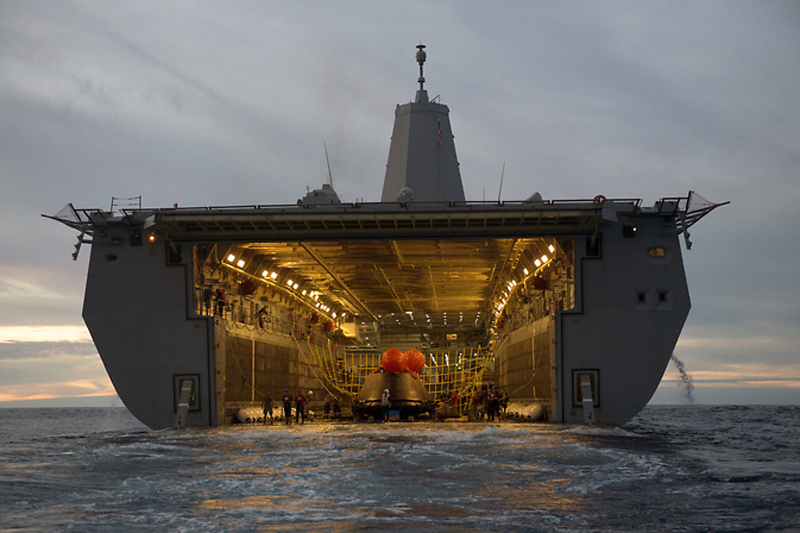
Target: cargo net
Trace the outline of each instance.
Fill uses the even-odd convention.
[[[440,407],[452,406],[452,410],[458,413],[464,412],[470,401],[473,393],[481,388],[483,377],[492,359],[492,353],[490,349],[478,347],[458,350],[425,351],[425,368],[418,374],[427,390]],[[346,350],[334,345],[324,346],[309,342],[307,346],[312,359],[310,363],[320,369],[322,378],[339,394],[351,400],[356,397],[368,376],[380,367],[382,352],[371,350]]]

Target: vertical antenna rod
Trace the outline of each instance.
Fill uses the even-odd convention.
[[[419,76],[418,81],[420,85],[420,91],[424,90],[423,85],[425,81],[423,74],[423,65],[426,59],[426,54],[424,51],[425,45],[422,44],[415,46],[419,49],[416,55],[416,59],[419,65],[420,72]]]
[[[329,182],[331,187],[333,187],[332,176],[332,174],[328,156],[327,146],[324,142],[324,147],[329,178]]]
[[[501,202],[501,198],[503,181],[505,164],[505,160],[502,167],[498,196],[498,204],[502,203]]]

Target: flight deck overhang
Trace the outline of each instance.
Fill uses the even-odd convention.
[[[318,206],[261,206],[158,209],[152,212],[152,230],[167,235],[174,241],[209,242],[284,241],[364,240],[375,239],[419,239],[546,236],[593,233],[615,224],[619,208],[636,208],[636,200],[617,204],[574,201],[543,203],[514,202],[510,203],[361,203]]]

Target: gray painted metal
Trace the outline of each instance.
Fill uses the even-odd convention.
[[[419,45],[416,57],[420,66],[419,89],[413,102],[397,106],[381,201],[386,202],[398,201],[398,197],[408,197],[406,189],[411,189],[415,202],[463,202],[465,199],[447,105],[429,101],[427,92],[424,88],[423,65],[426,58],[423,45]]]

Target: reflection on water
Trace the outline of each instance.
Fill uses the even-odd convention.
[[[680,411],[649,409],[623,429],[573,427],[547,424],[421,423],[369,424],[314,423],[301,426],[238,426],[202,429],[147,431],[122,413],[105,428],[87,412],[76,411],[71,429],[62,423],[55,435],[44,426],[35,431],[28,420],[5,416],[0,451],[0,510],[6,526],[47,530],[72,528],[81,531],[149,528],[187,530],[395,531],[667,531],[728,529],[732,522],[743,529],[786,523],[797,517],[800,476],[797,427],[770,433],[780,458],[757,437],[760,428],[776,424],[770,415],[697,409],[691,417]]]

